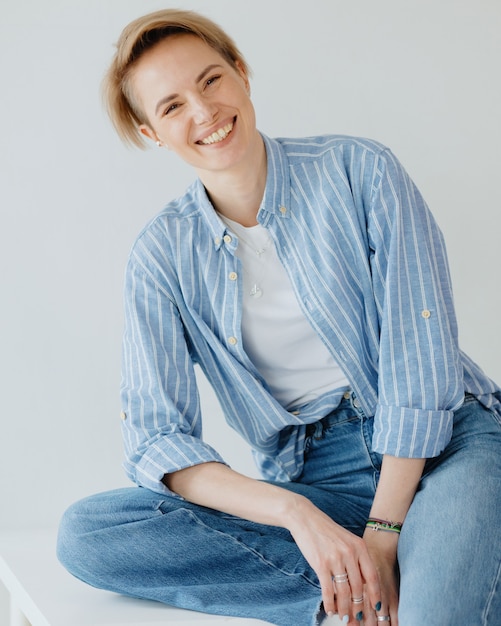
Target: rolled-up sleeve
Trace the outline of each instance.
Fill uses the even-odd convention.
[[[136,250],[131,255],[126,272],[124,295],[125,313],[122,358],[121,400],[122,404],[122,430],[126,459],[124,465],[127,474],[133,482],[158,492],[169,492],[161,480],[165,474],[198,464],[211,461],[224,462],[219,454],[210,446],[202,441],[201,409],[193,365],[178,310],[166,285],[141,259]]]
[[[418,190],[391,151],[385,151],[380,155],[368,219],[374,292],[380,319],[380,335],[378,401],[375,417],[373,446],[376,451],[394,456],[424,458],[436,456],[445,448],[452,434],[453,412],[460,406],[464,396],[463,369],[459,352],[451,283],[444,242],[441,232]]]

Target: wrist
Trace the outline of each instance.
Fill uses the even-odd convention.
[[[394,532],[376,532],[371,528],[366,528],[363,537],[369,551],[376,551],[379,553],[384,555],[388,560],[393,561],[396,559],[399,537],[399,534]]]
[[[312,510],[317,508],[311,503],[311,501],[302,495],[291,492],[287,492],[288,496],[283,503],[282,508],[282,526],[288,529],[294,535],[294,529],[303,527],[312,513]]]
[[[402,522],[396,522],[373,517],[369,517],[366,523],[366,528],[371,529],[375,532],[381,531],[384,532],[391,532],[395,533],[400,534],[402,526]]]

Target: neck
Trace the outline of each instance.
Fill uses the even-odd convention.
[[[221,172],[201,173],[200,177],[216,210],[224,216],[245,226],[253,226],[257,224],[257,216],[262,200],[266,183],[267,170],[266,153],[263,141],[260,137],[259,144],[252,157],[243,164],[236,170]]]

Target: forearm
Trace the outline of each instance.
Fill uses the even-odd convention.
[[[294,525],[295,520],[311,505],[304,497],[282,488],[242,475],[223,464],[210,462],[197,465],[166,475],[163,481],[170,490],[191,502],[256,522],[288,528]]]
[[[415,495],[424,467],[425,459],[398,458],[386,454],[383,459],[380,478],[369,517],[394,522],[403,523]],[[379,549],[383,549],[388,554],[396,555],[399,533],[379,531],[375,532],[369,528],[365,532],[364,537],[369,544],[377,545]]]
[[[371,510],[371,517],[398,522],[403,522],[414,497],[424,468],[425,459],[415,459],[401,458],[385,455],[383,459],[380,478]]]

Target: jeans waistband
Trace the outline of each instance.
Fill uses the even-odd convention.
[[[352,390],[347,390],[343,395],[339,405],[330,413],[318,421],[307,425],[306,432],[306,436],[310,436],[321,433],[325,429],[335,425],[336,423],[347,420],[346,419],[345,411],[348,409],[355,412],[359,417],[364,417],[364,414],[361,408],[360,403],[356,396]]]

